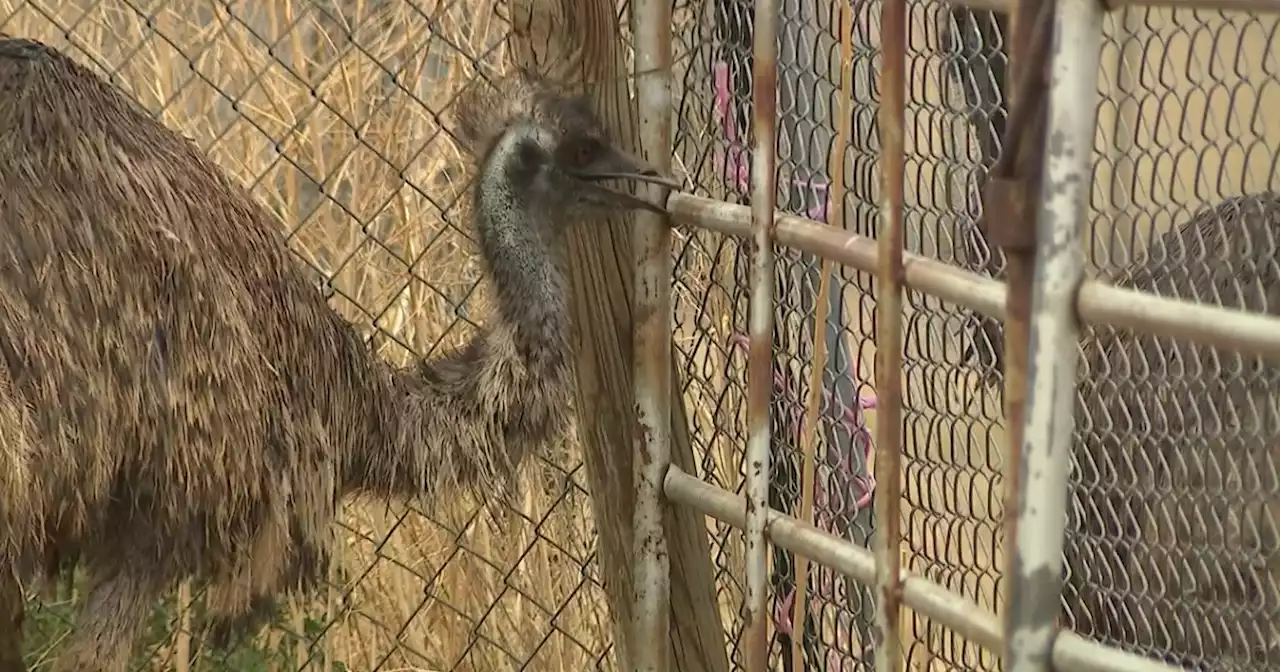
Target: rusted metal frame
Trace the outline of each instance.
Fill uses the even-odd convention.
[[[1030,341],[1030,384],[1019,468],[1019,505],[1016,510],[1018,535],[1011,543],[1013,553],[1008,594],[1008,653],[1005,660],[1008,672],[1048,672],[1051,664],[1061,594],[1068,480],[1073,439],[1079,323],[1076,313],[1076,295],[1084,279],[1083,234],[1092,182],[1092,157],[1096,118],[1097,81],[1100,62],[1103,10],[1096,0],[1056,0],[1054,23],[1044,179],[1037,216],[1037,261],[1035,270]]]
[[[875,666],[878,672],[897,672],[903,668],[902,644],[898,628],[902,596],[901,573],[901,491],[902,437],[903,308],[904,265],[903,250],[903,208],[905,161],[905,141],[904,134],[907,13],[905,0],[884,0],[881,17],[882,95],[878,112],[882,154],[880,171],[882,183],[879,225],[877,229],[879,267],[875,305],[876,348],[875,385],[878,405],[877,410],[874,475],[878,484],[874,501],[876,524],[875,540],[876,620]]]
[[[671,285],[672,270],[671,229],[664,217],[655,213],[639,211],[633,233],[636,261],[634,293],[634,382],[639,433],[634,442],[636,502],[633,520],[634,536],[634,599],[630,669],[639,672],[665,672],[671,668],[670,617],[670,563],[664,525],[663,479],[671,463],[671,406],[673,402],[671,358],[672,320]],[[634,64],[638,97],[639,138],[647,160],[660,171],[669,172],[673,147],[671,123],[672,37],[671,4],[665,0],[637,0],[633,9],[636,50]],[[665,188],[658,185],[643,185],[654,192]],[[661,203],[662,192],[650,196]]]
[[[976,603],[927,578],[903,572],[901,576],[903,605],[991,651],[1003,649],[1004,634],[997,616]],[[834,570],[864,585],[871,585],[875,580],[877,562],[873,553],[782,512],[769,509],[765,532],[772,543]],[[1056,672],[1180,672],[1180,668],[1095,642],[1070,631],[1062,631],[1053,643],[1053,660]],[[704,515],[739,529],[745,529],[743,498],[674,467],[667,472],[665,491],[670,502],[688,507]]]
[[[1046,73],[1051,37],[1054,0],[1019,0],[1012,21],[1009,64],[1014,82],[1009,117],[1002,143],[1002,152],[990,172],[983,191],[983,213],[979,226],[989,245],[1002,249],[1006,262],[1004,272],[1007,291],[1003,336],[997,361],[1003,362],[1003,399],[1007,432],[1003,491],[1005,548],[1011,547],[1018,535],[1018,512],[1023,494],[1020,470],[1028,391],[1030,320],[1032,302],[1031,289],[1035,264],[1036,225],[1034,215],[1043,175]],[[1005,554],[1004,577],[1014,574],[1012,554]]]
[[[963,91],[969,130],[977,144],[984,173],[979,183],[978,200],[983,200],[986,184],[1001,158],[1007,157],[1010,152],[1001,150],[1008,136],[1010,87],[1009,74],[1009,57],[1010,17],[1008,12],[953,6],[949,13],[955,26],[947,31],[954,48],[980,58],[960,58],[954,65],[954,75]],[[985,368],[979,377],[984,387],[995,385],[1004,369],[1004,331],[1000,321],[972,314],[967,320],[962,360]],[[961,266],[994,278],[1004,278],[1005,255],[999,246],[990,245],[982,221],[967,227],[963,239]],[[993,104],[997,109],[983,112]]]
[[[1083,324],[1107,324],[1145,334],[1154,334],[1261,357],[1269,362],[1280,363],[1280,317],[1223,308],[1215,305],[1169,298],[1086,280],[1078,293],[1076,309]],[[907,287],[989,316],[1004,318],[1006,283],[907,251],[904,256],[904,280]],[[877,273],[879,269],[876,240],[845,231],[839,231],[810,219],[778,213],[776,218],[775,243],[833,260],[862,272]],[[750,211],[744,206],[684,193],[672,194],[666,204],[676,223],[739,237],[751,236]]]
[[[716,171],[729,191],[746,197],[744,203],[750,203],[749,150],[739,133],[750,130],[750,121],[741,116],[751,106],[741,103],[751,96],[751,51],[753,12],[735,10],[735,0],[715,0],[710,9],[713,14],[716,48],[712,68],[715,91],[715,115],[720,128],[722,148],[716,153]],[[770,506],[779,507],[793,470],[779,467],[791,457],[778,449],[787,439],[779,434],[792,434],[791,417],[774,414],[771,420]],[[771,565],[768,599],[777,607],[795,592],[796,564],[791,554],[777,547],[769,548]],[[787,649],[791,647],[793,631],[777,621],[777,608],[771,646]],[[779,365],[775,356],[773,370],[775,392],[790,389],[790,372]],[[749,355],[749,339],[744,331],[735,333],[728,338],[745,355]],[[749,268],[739,267],[734,277],[740,277],[740,287],[750,288]],[[812,658],[815,637],[810,636],[802,642]],[[740,247],[740,258],[750,257],[745,247]]]
[[[1045,70],[1048,60],[1048,42],[1052,36],[1052,0],[1019,0],[1015,10],[1010,60],[1015,69],[1012,102],[1005,134],[1002,139],[1003,151],[991,169],[988,183],[984,189],[984,199],[997,197],[1014,190],[1013,197],[1000,200],[1013,212],[1001,212],[1009,217],[991,218],[985,208],[982,224],[997,245],[1022,249],[1034,249],[1034,237],[1023,223],[1030,221],[1030,212],[1020,212],[1015,209],[1031,201],[1026,194],[1017,192],[1017,187],[1028,182],[1023,176],[1027,171],[1029,159],[1039,159],[1038,134],[1039,117],[1043,113],[1044,89],[1048,83]]]
[[[1178,9],[1187,9],[1248,12],[1255,13],[1280,13],[1280,0],[1109,0],[1103,3],[1104,11],[1115,11],[1125,7],[1144,7]],[[952,0],[952,5],[961,6],[971,9],[1008,13],[1012,12],[1020,0]]]
[[[769,668],[767,589],[768,578],[767,543],[764,533],[770,482],[770,400],[773,379],[772,338],[774,327],[774,295],[775,273],[774,235],[776,210],[776,124],[777,40],[779,19],[778,0],[756,0],[753,30],[753,137],[751,175],[751,205],[752,257],[749,308],[748,386],[747,401],[748,436],[744,467],[747,495],[745,506],[746,566],[747,584],[744,609],[746,668],[749,672],[766,672]]]

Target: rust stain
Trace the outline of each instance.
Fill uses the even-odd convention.
[[[1005,548],[1015,549],[1018,535],[1017,514],[1023,503],[1020,467],[1027,405],[1031,302],[1031,287],[1034,275],[1035,199],[1041,189],[1044,154],[1043,141],[1029,138],[1041,138],[1047,117],[1047,72],[1052,26],[1052,0],[1025,0],[1016,5],[1010,47],[1011,67],[1015,80],[1010,121],[1002,142],[1007,149],[993,171],[997,179],[1007,180],[1004,184],[996,183],[994,189],[1004,188],[1005,216],[1017,219],[1003,223],[1006,261],[1006,298],[1003,346],[1004,394],[1007,432],[1004,480]],[[1017,576],[1017,554],[1010,551],[1005,561],[1007,576]]]
[[[875,377],[878,416],[874,471],[878,486],[874,497],[878,537],[875,549],[877,592],[880,596],[876,619],[883,639],[876,655],[876,669],[882,672],[895,672],[903,667],[902,643],[898,633],[902,598],[901,571],[901,508],[903,321],[903,291],[905,276],[903,217],[906,161],[904,136],[906,60],[906,0],[886,0],[882,6],[881,37],[883,58],[881,67],[882,101],[879,113],[882,153],[882,197],[877,242],[879,293],[876,306],[877,342]]]
[[[748,418],[748,434],[753,437],[757,432],[768,431],[768,414],[771,391],[772,376],[771,355],[771,340],[770,335],[761,336],[757,334],[751,334],[749,339],[748,358],[748,388],[747,392]],[[761,464],[755,463],[754,468],[762,468]]]

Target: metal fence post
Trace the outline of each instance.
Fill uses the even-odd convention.
[[[768,669],[767,550],[765,527],[769,510],[770,454],[770,398],[773,384],[772,341],[774,322],[774,285],[775,281],[774,236],[776,200],[776,113],[778,0],[756,0],[753,42],[753,138],[751,171],[752,237],[753,254],[750,292],[747,414],[748,428],[745,472],[747,481],[746,518],[746,551],[745,640],[748,672],[764,672]]]
[[[664,672],[671,667],[670,634],[670,564],[664,525],[663,483],[671,460],[672,369],[671,364],[672,315],[671,290],[672,275],[671,230],[664,218],[656,213],[638,212],[633,237],[636,253],[634,349],[634,382],[640,434],[635,440],[636,502],[634,517],[634,562],[633,661],[627,661],[636,672]],[[672,27],[671,4],[665,0],[638,0],[633,11],[636,51],[634,65],[638,98],[640,140],[648,161],[660,171],[669,172],[672,152],[671,116],[672,103],[671,84]],[[663,186],[647,184],[656,202],[661,202]]]
[[[1044,178],[1037,215],[1037,260],[1034,272],[1029,350],[1028,393],[1019,476],[1019,503],[1010,575],[1008,665],[1010,672],[1046,672],[1049,668],[1060,604],[1068,477],[1073,439],[1079,328],[1075,299],[1084,277],[1083,238],[1091,183],[1103,9],[1097,0],[1058,0],[1055,9]]]
[[[875,378],[878,407],[875,472],[877,487],[875,495],[876,624],[879,635],[875,652],[876,672],[896,672],[904,667],[899,624],[902,596],[901,571],[901,528],[903,411],[902,407],[904,247],[903,215],[905,183],[905,141],[904,134],[907,16],[907,0],[884,0],[881,20],[883,64],[881,69],[882,95],[879,112],[881,141],[883,152],[881,171],[882,189],[879,221],[876,232],[880,267],[877,274],[876,327],[877,334]]]

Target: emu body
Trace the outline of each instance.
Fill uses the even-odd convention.
[[[210,581],[206,601],[215,629],[227,633],[282,591],[307,588],[328,566],[333,518],[342,497],[361,491],[383,496],[439,495],[454,487],[502,487],[526,454],[561,434],[568,422],[570,349],[564,280],[555,261],[561,230],[589,207],[662,209],[598,184],[606,176],[664,182],[642,163],[610,148],[587,109],[524,74],[507,81],[500,93],[475,93],[459,102],[462,138],[478,161],[473,214],[488,277],[497,295],[497,311],[467,347],[399,369],[380,361],[354,329],[332,310],[291,256],[272,217],[191,144],[145,115],[105,82],[55,50],[28,40],[3,38],[0,42],[0,565],[0,672],[21,671],[22,584],[67,554],[76,554],[90,576],[89,593],[57,670],[124,670],[140,627],[160,596],[187,577]]]

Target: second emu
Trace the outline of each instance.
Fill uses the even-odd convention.
[[[564,227],[597,209],[663,208],[604,185],[609,178],[635,179],[671,185],[643,163],[613,148],[583,102],[561,96],[533,76],[518,74],[491,88],[476,86],[458,102],[459,137],[478,163],[471,208],[488,279],[496,292],[496,312],[465,348],[403,369],[388,366],[328,304],[287,250],[275,219],[190,143],[147,116],[108,84],[58,51],[26,39],[0,39],[0,602],[0,672],[22,671],[23,583],[51,570],[58,558],[77,553],[91,583],[74,632],[54,669],[124,671],[143,624],[162,595],[187,578],[210,581],[206,601],[213,629],[225,635],[253,624],[281,591],[308,588],[327,571],[335,512],[342,497],[361,491],[383,496],[439,496],[456,487],[499,488],[530,451],[562,434],[568,422],[571,356],[565,279],[557,261]]]
[[[1064,591],[1067,623],[1081,634],[1192,670],[1249,672],[1280,669],[1280,411],[1280,369],[1261,358],[1159,336],[1097,326],[1084,329],[1071,507],[1065,550],[1069,574]],[[1161,296],[1280,316],[1280,194],[1265,193],[1230,198],[1208,207],[1153,240],[1143,260],[1129,269],[1115,284]]]

